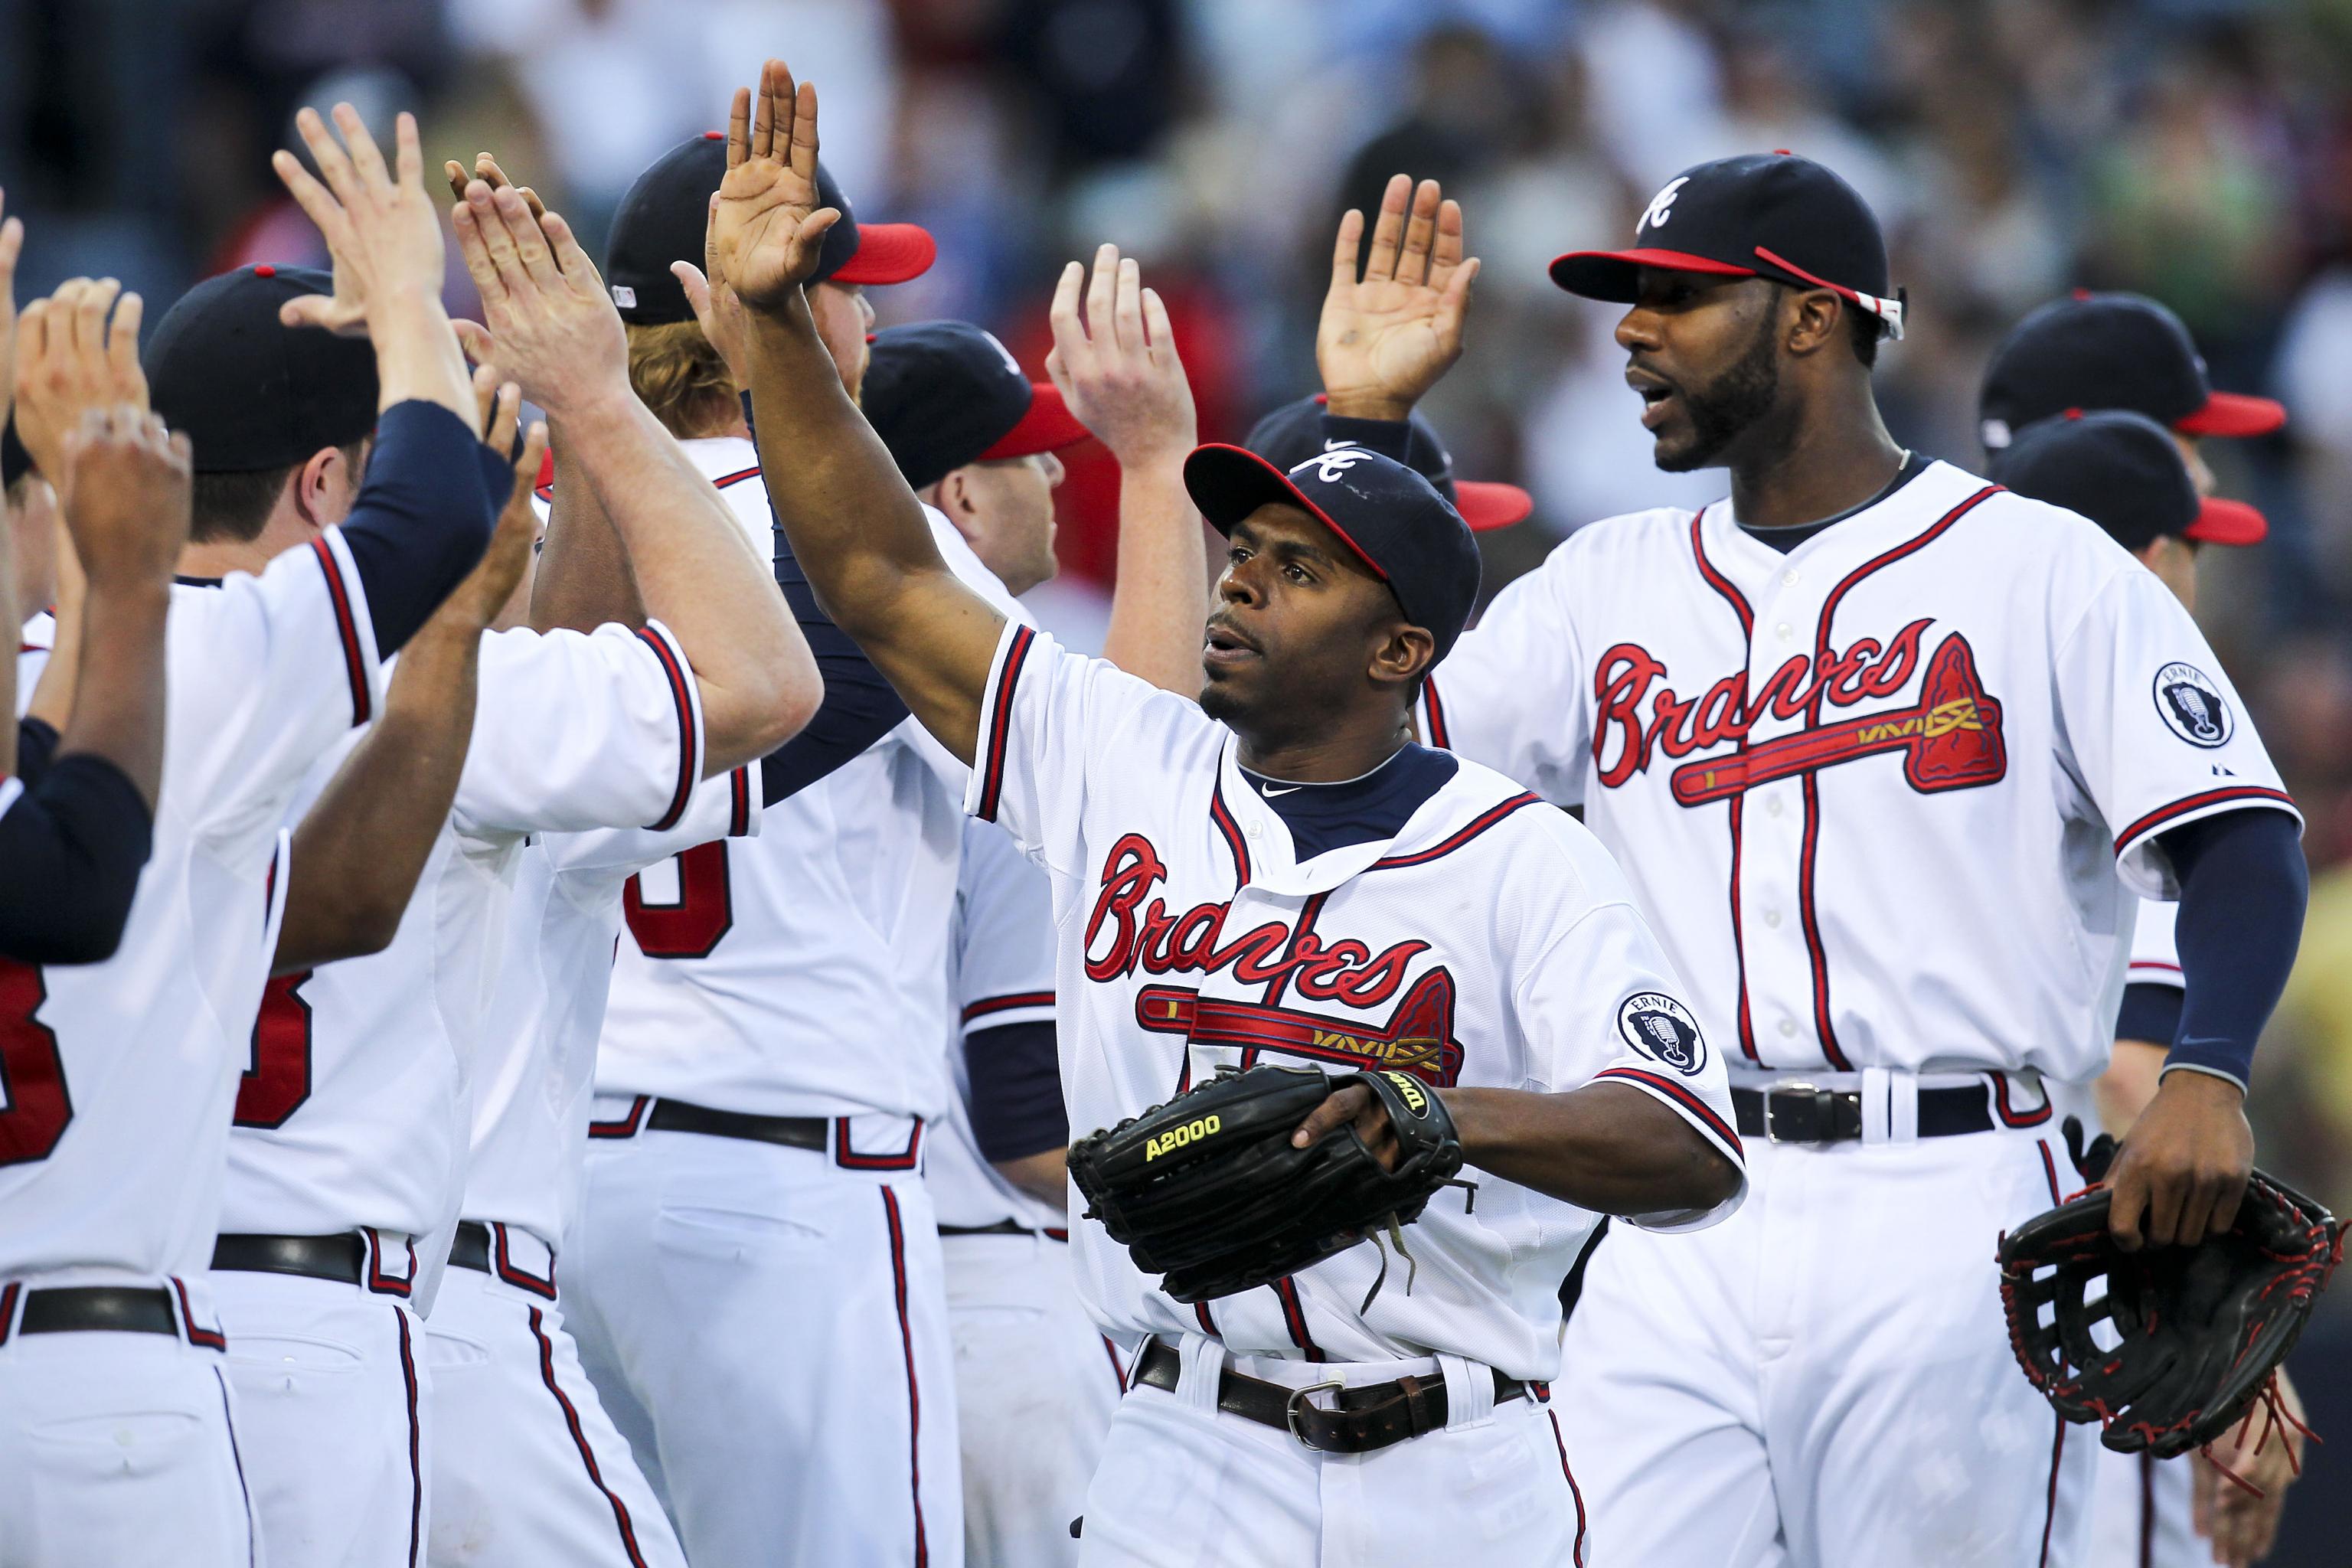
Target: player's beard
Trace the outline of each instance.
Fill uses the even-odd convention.
[[[1672,449],[1658,449],[1654,453],[1656,468],[1667,472],[1684,472],[1716,466],[1731,442],[1768,413],[1778,398],[1778,313],[1767,310],[1760,319],[1756,334],[1739,358],[1704,388],[1685,386],[1678,389],[1692,428],[1687,442]]]

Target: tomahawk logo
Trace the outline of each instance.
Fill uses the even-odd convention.
[[[1289,470],[1294,477],[1309,467],[1316,468],[1318,477],[1326,483],[1336,482],[1346,470],[1362,459],[1367,454],[1361,449],[1350,446],[1326,451],[1306,459]]]
[[[1681,190],[1688,182],[1686,174],[1672,180],[1653,196],[1637,226],[1637,239],[1643,230],[1662,226],[1669,220],[1672,208]]]

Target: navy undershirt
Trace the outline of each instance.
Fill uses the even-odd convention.
[[[0,865],[7,868],[0,888],[0,956],[26,963],[87,963],[103,961],[116,952],[152,843],[153,818],[137,787],[115,763],[93,753],[74,752],[46,762],[37,781],[25,778],[26,791],[0,818]]]
[[[405,643],[479,561],[514,481],[510,461],[483,444],[467,423],[441,405],[412,398],[381,413],[362,483],[341,532],[362,584],[379,655],[387,658]]]
[[[995,1164],[1062,1148],[1069,1142],[1069,1129],[1059,1069],[1055,1024],[1042,1021],[1004,1025],[971,1032],[964,1041],[969,1086],[967,1101],[974,1139],[983,1157]]]
[[[2282,994],[2297,949],[2308,889],[2308,873],[2294,819],[2284,811],[2248,807],[2187,823],[2158,835],[2180,889],[2175,936],[2185,985],[2180,1015],[2166,1065],[2197,1067],[2247,1083],[2256,1041]]]
[[[1880,504],[1927,468],[1929,460],[1914,452],[1906,454],[1906,460],[1884,488],[1870,498],[1831,517],[1806,524],[1777,527],[1761,527],[1740,523],[1743,531],[1785,554],[1832,526]]]
[[[1290,829],[1297,860],[1303,861],[1337,848],[1394,837],[1415,810],[1454,777],[1461,764],[1454,755],[1409,742],[1371,772],[1350,780],[1324,784],[1295,784],[1241,770],[1243,776]]]

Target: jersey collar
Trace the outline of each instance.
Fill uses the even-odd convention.
[[[1952,507],[1984,486],[1986,481],[1941,460],[1931,460],[1908,480],[1869,505],[1847,515],[1784,554],[1738,526],[1728,498],[1709,504],[1701,514],[1700,534],[1711,563],[1731,574],[1744,588],[1761,584],[1785,570],[1805,571],[1810,563],[1858,563],[1903,543],[1933,527]]]
[[[1305,897],[1331,891],[1385,858],[1413,853],[1441,842],[1448,832],[1486,808],[1517,792],[1507,782],[1465,760],[1455,774],[1414,810],[1394,837],[1346,846],[1299,863],[1287,825],[1252,788],[1238,766],[1238,738],[1227,731],[1218,758],[1216,801],[1237,834],[1250,869],[1243,884],[1281,897]]]

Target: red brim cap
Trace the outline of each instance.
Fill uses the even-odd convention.
[[[1184,462],[1183,478],[1188,493],[1206,521],[1221,533],[1227,533],[1264,504],[1281,503],[1298,507],[1328,527],[1378,580],[1389,582],[1388,574],[1326,510],[1313,502],[1280,468],[1246,448],[1213,442],[1196,447]]]
[[[2287,419],[2284,405],[2273,399],[2222,392],[2212,392],[2204,405],[2175,422],[2174,428],[2182,434],[2224,437],[2246,437],[2269,434],[2281,428]]]
[[[2268,536],[2267,520],[2258,509],[2245,502],[2210,497],[2202,500],[2199,515],[2186,531],[2186,537],[2195,541],[2226,546],[2253,545]]]
[[[1508,527],[1525,520],[1535,510],[1531,494],[1519,487],[1503,482],[1454,480],[1454,504],[1465,522],[1475,532]]]
[[[1549,265],[1549,276],[1559,289],[1587,298],[1629,303],[1635,300],[1638,270],[1643,267],[1663,270],[1696,272],[1725,277],[1758,277],[1757,269],[1690,253],[1655,248],[1638,248],[1618,251],[1579,251],[1557,257]]]
[[[1057,388],[1050,384],[1034,384],[1030,408],[1012,430],[979,455],[978,461],[1010,459],[1066,448],[1090,438],[1092,433],[1069,412]]]
[[[937,258],[937,243],[929,232],[916,224],[858,224],[859,246],[854,256],[826,280],[851,285],[887,285],[905,282],[928,271]]]

